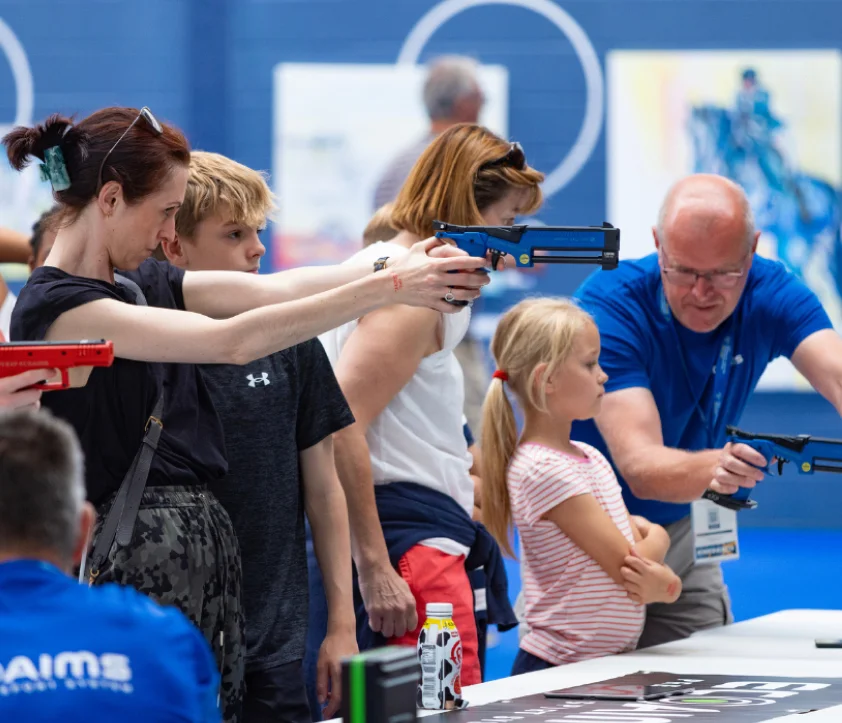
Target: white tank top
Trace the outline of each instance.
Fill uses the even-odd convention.
[[[463,431],[464,380],[462,370],[453,352],[466,333],[470,320],[470,306],[455,314],[443,314],[443,345],[441,350],[422,359],[414,375],[369,426],[366,434],[375,486],[400,481],[413,482],[438,491],[452,498],[471,516],[473,510],[474,488],[469,473],[472,462]],[[357,321],[352,321],[319,337],[331,362],[335,366],[344,345],[357,326]],[[388,242],[377,242],[357,253],[351,260],[367,259],[373,262],[383,256],[395,257],[407,253],[407,248]],[[452,541],[437,538],[422,543],[450,554],[467,554],[468,549]]]

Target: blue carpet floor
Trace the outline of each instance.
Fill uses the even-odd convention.
[[[842,609],[842,530],[769,529],[745,528],[740,530],[741,559],[722,565],[731,595],[735,620],[741,621],[784,609]],[[517,650],[518,643],[517,630],[501,634],[489,630],[486,679],[493,680],[508,676]],[[510,596],[513,602],[521,588],[519,563],[507,559]],[[827,637],[842,637],[842,630],[827,631]]]

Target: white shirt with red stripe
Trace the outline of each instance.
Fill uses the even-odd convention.
[[[587,458],[578,458],[539,444],[527,443],[519,446],[508,468],[507,481],[513,518],[520,535],[526,621],[530,630],[520,643],[521,649],[555,665],[624,652],[635,648],[643,627],[645,607],[632,601],[620,586],[555,524],[541,517],[568,499],[583,494],[593,495],[631,545],[634,541],[630,521],[616,476],[604,456],[590,445],[575,442]]]

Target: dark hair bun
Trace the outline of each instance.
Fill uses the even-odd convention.
[[[35,157],[43,161],[45,150],[51,147],[60,146],[65,150],[68,145],[75,145],[82,140],[79,133],[74,128],[71,119],[59,114],[55,114],[48,117],[43,123],[30,128],[21,126],[15,128],[2,139],[6,147],[8,159],[12,167],[19,171],[27,166],[31,157]]]
[[[162,188],[174,164],[187,168],[190,158],[189,145],[181,131],[164,123],[160,133],[153,133],[147,122],[139,122],[139,109],[124,107],[110,107],[99,110],[79,121],[58,114],[52,115],[35,127],[16,127],[3,138],[10,165],[20,172],[35,158],[43,163],[50,148],[60,149],[71,184],[58,190],[53,186],[53,196],[62,206],[63,222],[72,223],[108,182],[114,181],[120,185],[125,203],[133,204]]]

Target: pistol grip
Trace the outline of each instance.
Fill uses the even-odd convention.
[[[727,440],[734,444],[745,444],[761,454],[766,460],[766,464],[762,466],[758,465],[752,465],[763,471],[766,474],[774,474],[772,465],[772,461],[775,456],[773,444],[766,440],[760,440],[744,439],[739,437],[731,436]],[[780,476],[783,462],[779,458],[778,463],[778,474]]]
[[[746,509],[752,509],[757,506],[757,502],[748,498],[752,490],[745,488],[740,488],[737,492],[732,495],[721,494],[709,489],[704,492],[702,497],[728,509],[739,511]]]

